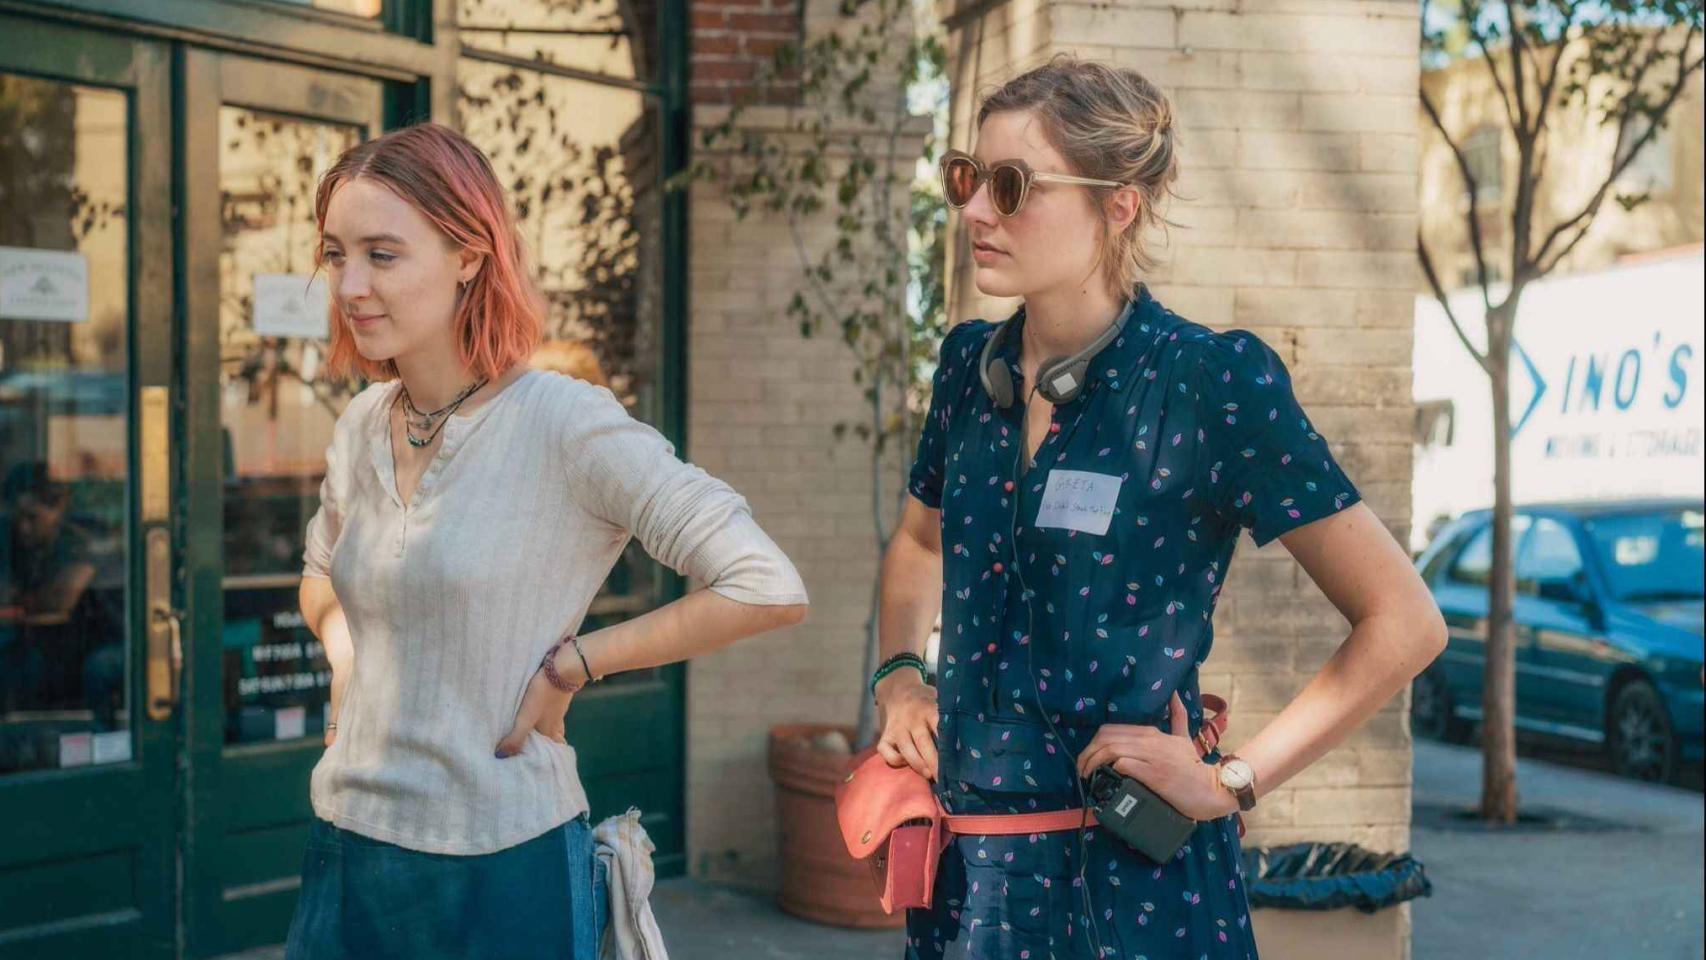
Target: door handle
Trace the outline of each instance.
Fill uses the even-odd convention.
[[[144,559],[147,654],[146,663],[146,705],[149,718],[156,721],[169,720],[178,704],[182,665],[181,612],[172,605],[174,570],[169,524],[171,517],[171,445],[169,388],[162,386],[144,386],[139,393],[141,521],[144,527]]]
[[[183,613],[171,604],[172,568],[170,534],[166,528],[156,526],[147,531],[145,539],[148,619],[147,628],[147,708],[150,719],[160,721],[170,719],[178,703],[183,658],[181,632]]]

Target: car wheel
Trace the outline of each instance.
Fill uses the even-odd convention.
[[[1469,742],[1473,725],[1455,715],[1454,706],[1448,687],[1439,671],[1431,669],[1425,671],[1415,679],[1412,690],[1411,719],[1413,731],[1446,742],[1460,744]]]
[[[1612,764],[1621,774],[1652,782],[1667,782],[1674,776],[1677,756],[1676,743],[1667,711],[1657,691],[1646,681],[1633,681],[1620,689],[1614,699],[1608,725],[1608,747]]]

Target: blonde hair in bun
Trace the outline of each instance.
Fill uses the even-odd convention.
[[[1079,176],[1113,181],[1134,187],[1140,195],[1139,213],[1126,228],[1117,232],[1106,228],[1098,262],[1117,296],[1128,295],[1142,275],[1155,267],[1143,240],[1150,227],[1177,226],[1161,214],[1162,199],[1174,196],[1172,185],[1178,176],[1173,107],[1163,91],[1136,70],[1087,61],[1064,54],[1007,82],[982,102],[977,119],[979,128],[991,114],[1026,110],[1037,116],[1049,141]],[[1099,202],[1118,188],[1086,187]]]

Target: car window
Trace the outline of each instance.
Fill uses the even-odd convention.
[[[1449,537],[1429,558],[1420,571],[1420,575],[1424,581],[1432,583],[1458,553],[1459,549],[1474,532],[1474,527],[1459,527],[1459,529],[1442,531],[1441,535]]]
[[[1484,586],[1490,583],[1492,535],[1492,524],[1488,523],[1480,528],[1456,557],[1451,568],[1450,580],[1457,583]],[[1522,535],[1528,530],[1531,519],[1528,515],[1516,515],[1512,521],[1512,534],[1517,540],[1520,549]]]
[[[1535,521],[1530,532],[1523,542],[1516,566],[1517,588],[1520,593],[1538,595],[1538,584],[1544,581],[1568,581],[1582,569],[1582,557],[1573,535],[1567,527],[1553,519],[1542,517]]]
[[[1452,566],[1450,578],[1454,582],[1477,585],[1486,585],[1490,578],[1491,556],[1491,538],[1492,528],[1490,524],[1480,529],[1458,555]]]
[[[1697,507],[1650,512],[1622,513],[1586,518],[1584,524],[1614,596],[1629,602],[1661,602],[1697,600],[1706,595],[1706,548],[1706,513]]]

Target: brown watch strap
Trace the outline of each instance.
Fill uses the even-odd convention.
[[[1256,798],[1254,788],[1254,778],[1252,774],[1251,781],[1242,787],[1232,791],[1241,811],[1250,812],[1256,805]],[[1235,754],[1229,753],[1222,756],[1220,762],[1223,765],[1229,761],[1242,759]]]

